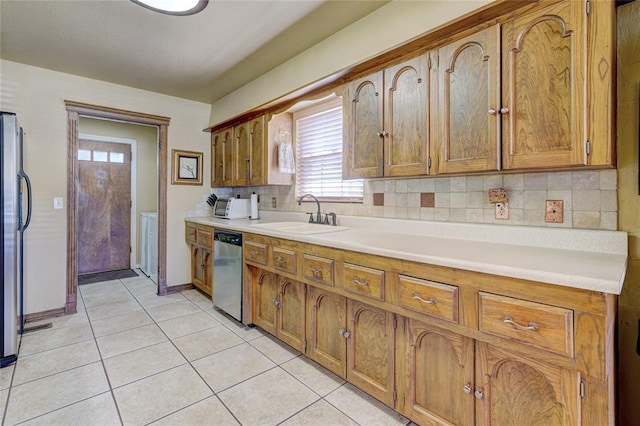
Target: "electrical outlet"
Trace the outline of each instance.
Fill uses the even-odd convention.
[[[545,222],[552,223],[563,223],[563,200],[546,200],[545,218]]]
[[[499,202],[495,203],[495,219],[500,220],[508,220],[509,218],[508,202],[504,201],[506,202]]]
[[[272,208],[276,208],[277,206],[277,199],[276,197],[272,197],[271,204],[272,204]]]

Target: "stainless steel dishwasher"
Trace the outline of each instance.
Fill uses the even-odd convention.
[[[219,230],[214,230],[214,237],[213,305],[222,310],[237,320],[242,322],[242,290],[243,286],[242,273],[243,268],[242,261],[242,234]]]

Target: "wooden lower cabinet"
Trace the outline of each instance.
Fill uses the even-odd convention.
[[[377,399],[392,407],[394,406],[394,372],[395,322],[393,313],[347,298],[347,325],[345,335],[347,343],[347,371],[346,378],[352,383]]]
[[[474,372],[474,340],[406,317],[403,324],[404,334],[398,336],[398,350],[401,354],[405,367],[398,370],[398,387],[401,394],[398,410],[418,424],[425,425],[474,425],[475,401],[473,394]]]
[[[253,315],[254,323],[299,351],[304,352],[305,336],[305,285],[300,282],[283,278],[269,271],[258,270],[257,279],[253,287],[254,310]]]
[[[191,260],[192,284],[199,288],[201,290],[210,295],[212,295],[212,282],[213,258],[211,250],[198,246],[193,245],[191,248]]]
[[[519,425],[598,425],[615,424],[613,368],[616,296],[567,288],[438,268],[423,271],[431,266],[363,255],[360,259],[350,253],[305,247],[305,253],[291,244],[260,237],[250,241],[257,254],[244,257],[250,283],[251,321],[329,370],[408,418],[417,425]],[[205,244],[208,236],[188,233],[187,240]],[[309,266],[324,272],[307,277],[304,272],[305,257]],[[356,281],[369,284],[367,292],[358,290]],[[207,255],[194,250],[194,257]]]
[[[310,358],[341,377],[346,377],[346,340],[343,335],[346,330],[346,298],[328,291],[309,285],[307,293],[307,335],[309,339],[306,354]]]
[[[477,424],[492,425],[579,425],[579,373],[573,370],[554,366],[547,363],[518,356],[509,351],[484,343],[477,343],[476,386],[482,393],[476,403]]]
[[[315,287],[309,287],[308,295],[307,326],[310,340],[307,350],[307,356],[391,407],[394,407],[394,322],[392,313]]]
[[[398,380],[400,399],[397,409],[416,423],[423,425],[569,425],[578,425],[578,403],[579,374],[571,369],[556,367],[544,362],[522,356],[508,350],[440,329],[412,319],[405,319],[403,335],[398,337],[399,349],[403,357],[403,368],[399,369]]]

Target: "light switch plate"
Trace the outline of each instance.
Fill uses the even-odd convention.
[[[545,222],[552,223],[563,223],[563,200],[546,200],[545,218]]]
[[[63,203],[63,197],[54,197],[53,200],[53,208],[56,209],[62,209],[64,208]]]

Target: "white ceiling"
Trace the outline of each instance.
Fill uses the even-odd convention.
[[[156,13],[126,0],[0,0],[0,58],[35,66],[208,103],[215,101],[387,3],[390,0],[225,0],[211,0],[203,12],[192,16],[173,16]]]

